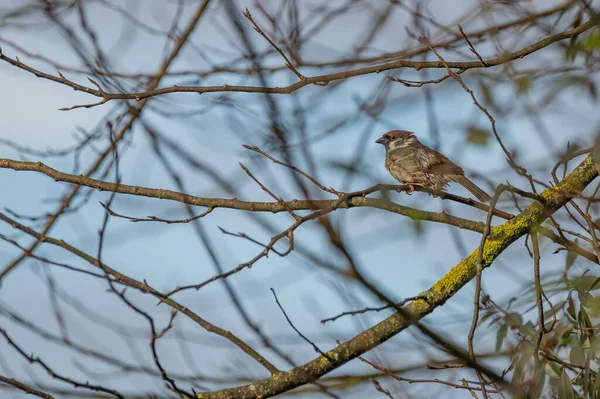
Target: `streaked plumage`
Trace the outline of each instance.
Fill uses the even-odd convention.
[[[385,134],[375,142],[385,145],[386,151],[385,167],[397,181],[413,186],[420,186],[437,191],[445,191],[447,185],[452,182],[460,184],[473,194],[477,199],[483,202],[488,202],[492,198],[485,192],[464,176],[464,171],[442,154],[422,144],[411,131],[393,130]]]

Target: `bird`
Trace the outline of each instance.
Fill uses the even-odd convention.
[[[480,202],[487,202],[492,199],[487,193],[467,178],[464,174],[464,170],[439,152],[421,143],[413,132],[402,130],[393,130],[384,134],[374,142],[384,145],[386,150],[385,167],[395,179],[409,186],[411,193],[416,185],[435,191],[445,191],[448,184],[454,182],[460,184],[475,196]]]

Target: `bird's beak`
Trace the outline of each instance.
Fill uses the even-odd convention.
[[[385,143],[385,139],[382,137],[381,137],[375,141],[375,143],[380,144],[384,145],[383,144]]]

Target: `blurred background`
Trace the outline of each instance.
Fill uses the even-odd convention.
[[[387,130],[406,129],[463,167],[468,177],[491,194],[501,182],[538,193],[554,184],[553,167],[559,180],[583,159],[571,155],[595,145],[599,130],[597,93],[600,39],[597,1],[382,1],[338,0],[332,1],[50,0],[42,1],[7,1],[0,3],[0,110],[0,158],[42,163],[63,173],[130,185],[171,190],[201,197],[277,202],[259,184],[281,199],[337,199],[294,171],[242,146],[257,146],[271,156],[305,171],[326,187],[347,193],[379,184],[397,184],[384,168],[385,150],[373,142]],[[36,240],[4,220],[0,225],[0,329],[12,340],[0,343],[0,374],[60,398],[114,397],[115,393],[85,388],[86,381],[129,398],[181,397],[166,384],[153,358],[152,343],[166,373],[185,391],[212,391],[269,377],[269,372],[231,342],[208,331],[182,313],[172,318],[171,307],[132,287],[117,296],[101,270],[56,245],[40,244],[26,257]],[[294,231],[294,250],[284,257],[273,252],[223,279],[172,294],[172,298],[209,322],[236,335],[282,371],[306,363],[319,355],[290,325],[275,300],[271,288],[294,326],[324,352],[392,315],[392,310],[368,311],[321,323],[341,313],[385,305],[351,274],[350,262],[373,284],[399,301],[420,294],[479,246],[481,233],[372,208],[337,209],[321,219],[304,223]],[[173,201],[107,192],[57,181],[38,172],[1,168],[0,204],[6,217],[69,244],[118,271],[164,293],[206,281],[257,257],[270,240],[295,222],[288,212],[271,213],[219,208],[194,221],[182,221],[208,210]],[[594,342],[597,264],[541,237],[541,281],[557,321],[543,340],[545,381],[541,396],[553,397],[562,392],[592,396],[597,378],[582,379],[597,368]],[[281,396],[322,397],[404,397],[481,397],[482,393],[436,383],[432,380],[478,384],[476,375],[412,327],[364,355],[390,372],[384,372],[355,359],[318,380]],[[532,259],[524,237],[512,245],[483,273],[481,322],[474,343],[480,361],[516,384],[526,383],[535,372],[523,350],[529,329],[538,327]],[[422,322],[438,334],[464,348],[473,315],[473,282]],[[485,222],[487,212],[422,193],[379,192],[369,195],[410,207]],[[495,122],[496,132],[518,165],[532,176],[531,182],[509,165],[488,117],[444,66],[419,68],[388,65],[400,61],[440,61],[419,39],[423,36],[446,62],[501,60],[495,64],[453,69]],[[595,224],[568,207],[555,214],[569,239],[596,255]],[[143,93],[156,88],[174,88],[172,92],[135,99],[104,99],[72,89],[76,84],[110,93]],[[506,193],[497,208],[516,215],[533,200]],[[596,219],[595,185],[581,205],[591,220]],[[13,385],[0,383],[0,397],[23,398],[27,396]],[[554,40],[522,57],[510,55],[546,38]],[[150,315],[158,332],[171,325],[158,340],[152,340],[148,319]],[[581,340],[581,309],[589,315],[588,334]],[[207,92],[178,92],[177,87],[213,87]],[[280,253],[287,251],[290,241],[285,237],[273,246]],[[580,34],[551,39],[587,23]],[[280,94],[262,93],[264,87],[292,89]],[[461,186],[451,185],[448,192],[469,197]],[[388,375],[427,381],[411,385]],[[53,375],[77,381],[78,387]],[[36,77],[37,71],[56,78]],[[318,76],[318,84],[303,81]],[[241,162],[260,184],[241,168]]]

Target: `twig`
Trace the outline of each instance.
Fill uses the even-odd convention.
[[[151,91],[157,88],[168,69],[176,58],[203,16],[209,4],[210,0],[205,0],[202,4],[198,5],[191,19],[174,44],[170,52],[160,65],[155,76],[150,81],[146,87],[146,89]],[[72,188],[67,194],[63,196],[57,211],[49,217],[41,233],[44,235],[50,231],[52,227],[69,206],[79,191],[80,187],[78,186]],[[116,135],[114,140],[117,144],[125,137],[127,132],[131,129],[140,116],[142,111],[147,104],[147,100],[142,100],[138,107],[129,109],[127,114],[131,116]],[[112,152],[112,144],[101,152],[97,159],[85,172],[84,176],[89,177],[99,169],[104,163],[105,158]],[[9,263],[0,273],[0,281],[9,273],[17,267],[26,257],[23,254]],[[23,65],[19,67],[24,69],[37,76],[60,82],[60,78],[52,76]],[[16,62],[20,64],[19,60],[11,60],[4,56],[0,48],[0,59],[11,63]],[[29,252],[33,252],[39,244],[39,241],[35,241],[28,249]],[[82,91],[89,93],[90,88],[84,88]],[[77,90],[76,86],[66,84]]]
[[[311,210],[328,208],[335,204],[337,200],[299,200],[287,201],[285,206],[278,202],[269,202],[243,201],[236,199],[198,197],[183,193],[169,190],[148,188],[123,184],[117,185],[113,183],[87,177],[60,172],[40,162],[28,162],[5,159],[0,159],[0,168],[7,168],[15,170],[40,172],[58,181],[62,181],[81,186],[86,186],[102,191],[118,192],[124,194],[172,200],[192,205],[210,208],[225,208],[261,212],[270,212],[274,213],[286,211],[288,207],[294,210]],[[479,232],[483,231],[483,223],[474,222],[441,213],[428,212],[377,199],[364,198],[369,194],[384,190],[407,191],[409,186],[401,185],[386,185],[378,184],[364,190],[348,193],[345,201],[337,204],[335,208],[366,207],[372,207],[423,220],[435,221],[449,224]],[[558,236],[548,229],[540,226],[539,230],[541,234],[594,262],[599,264],[598,257],[573,243],[563,237]],[[441,199],[453,201],[474,207],[487,212],[491,208],[487,205],[474,200],[443,192],[436,192],[415,186],[415,190],[437,195]],[[494,209],[492,214],[507,220],[513,219],[514,215]],[[8,267],[0,276],[10,271],[13,267]],[[10,264],[18,264],[18,260]]]
[[[496,124],[495,120],[489,111],[484,107],[481,104],[474,95],[473,91],[466,86],[459,74],[458,74],[452,70],[452,66],[444,60],[444,59],[431,44],[426,38],[420,38],[419,41],[433,52],[444,65],[449,74],[452,75],[465,91],[469,94],[477,108],[479,108],[487,117],[490,121],[493,133],[498,143],[505,154],[510,165],[516,172],[528,179],[533,190],[536,190],[531,176],[526,169],[517,164],[512,155],[505,146],[496,128]]]
[[[442,77],[442,78],[424,81],[415,81],[403,79],[393,76],[387,78],[391,81],[395,82],[400,83],[406,87],[417,88],[421,87],[427,84],[438,84],[453,76],[449,74]],[[459,70],[457,73],[459,74],[464,72],[467,70]]]
[[[389,398],[392,399],[394,399],[389,390],[383,388],[378,381],[374,378],[372,378],[371,381],[375,387],[376,390],[383,393],[384,394]]]
[[[349,315],[354,316],[358,314],[362,314],[373,311],[378,312],[388,309],[393,308],[393,306],[388,304],[380,307],[367,307],[359,310],[353,311],[349,311],[343,312],[333,317],[324,319],[320,321],[322,324],[326,324],[327,322],[334,321],[342,317]],[[403,306],[407,303],[419,299],[426,300],[426,298],[419,296],[407,298],[400,302],[395,305],[399,307]]]
[[[542,367],[539,356],[539,350],[543,335],[547,332],[546,329],[544,319],[543,295],[543,290],[540,279],[540,255],[538,235],[534,228],[531,233],[531,235],[533,249],[534,282],[535,286],[536,303],[538,314],[538,332],[534,348],[534,357],[536,368]]]
[[[15,228],[37,239],[37,242],[41,242],[46,243],[60,247],[68,251],[84,260],[108,273],[122,284],[135,288],[142,292],[150,294],[173,308],[187,316],[207,331],[218,335],[230,341],[247,354],[253,358],[265,368],[273,374],[279,372],[279,370],[243,341],[230,332],[222,329],[205,320],[189,309],[148,285],[147,282],[141,282],[122,274],[105,264],[99,264],[97,259],[70,245],[63,240],[59,240],[37,232],[0,213],[0,219]]]
[[[481,61],[453,62],[444,63],[433,61],[414,61],[402,60],[346,71],[305,78],[293,84],[283,87],[239,86],[226,84],[217,86],[184,86],[176,85],[159,89],[155,88],[140,92],[126,93],[117,93],[101,92],[95,89],[45,73],[0,53],[0,59],[37,76],[71,87],[75,90],[110,100],[125,99],[140,101],[148,98],[165,94],[182,92],[193,93],[228,92],[239,92],[277,94],[289,94],[303,87],[313,84],[324,84],[339,80],[395,69],[404,68],[422,69],[427,68],[443,68],[472,69],[481,67]],[[596,24],[595,20],[590,20],[574,28],[542,39],[517,51],[495,58],[484,60],[488,67],[501,65],[526,56],[559,41],[572,38],[592,28]]]
[[[464,32],[460,24],[458,24],[458,27],[460,32],[462,36],[468,44],[471,52],[476,55],[476,56],[481,63],[482,67],[486,67],[488,66],[484,60],[481,56],[475,49],[473,45]]]
[[[331,361],[334,361],[329,355],[321,350],[316,344],[311,341],[298,330],[294,325],[283,308],[278,299],[274,289],[270,288],[271,291],[278,306],[282,312],[286,319],[288,323],[301,338],[312,346],[315,351]]]
[[[8,378],[0,375],[0,381],[19,389],[27,394],[37,396],[41,398],[48,399],[54,399],[54,397],[49,394],[34,388],[13,378]]]
[[[247,7],[243,13],[243,14],[252,24],[254,28],[261,36],[267,40],[272,47],[283,57],[285,61],[285,65],[298,77],[301,82],[306,79],[293,65],[286,55],[263,31],[254,20],[249,11]]]
[[[264,191],[277,201],[278,203],[282,204],[290,215],[297,221],[301,219],[298,215],[296,215],[284,200],[273,193],[254,176],[245,165],[240,162],[239,163],[240,166],[248,176],[252,178],[260,187]]]
[[[112,210],[107,204],[100,202],[100,205],[112,216],[120,218],[126,219],[132,222],[162,222],[167,224],[186,223],[192,222],[205,216],[212,212],[214,208],[209,207],[206,211],[196,216],[189,218],[176,220],[166,219],[161,218],[154,216],[148,216],[144,218],[131,217],[126,215],[120,214]]]
[[[456,389],[464,389],[477,391],[481,391],[486,388],[481,387],[477,387],[461,385],[437,379],[411,379],[399,376],[390,372],[388,369],[372,362],[359,355],[357,358],[363,362],[380,371],[384,373],[388,376],[398,381],[404,382],[408,382],[409,384],[418,383],[434,383],[446,385],[452,387]],[[488,393],[498,393],[498,391],[492,390]]]
[[[496,190],[494,195],[491,201],[484,230],[477,253],[476,266],[477,264],[475,282],[476,284],[474,298],[473,302],[474,306],[472,321],[468,336],[468,350],[472,361],[476,361],[476,357],[474,349],[474,339],[479,318],[481,291],[481,282],[483,266],[483,257],[484,249],[488,236],[491,231],[491,223],[494,209],[502,193],[505,189],[505,185],[500,185]],[[483,399],[487,398],[487,394],[485,386],[486,382],[480,370],[476,370],[477,376],[481,384]]]
[[[305,177],[315,185],[322,190],[330,193],[336,195],[340,195],[340,192],[332,188],[328,188],[321,184],[314,178],[307,173],[300,169],[288,163],[279,160],[273,157],[256,146],[252,146],[244,144],[243,147],[247,149],[258,153],[264,156],[269,159],[276,164],[281,165],[290,169],[300,174]]]
[[[219,229],[223,234],[241,238],[245,239],[264,248],[268,248],[268,245],[264,244],[253,238],[244,233],[238,232],[240,233],[233,233],[226,230],[219,226],[217,226]],[[280,256],[280,257],[284,257],[286,254],[279,251],[272,247],[271,246],[270,251]]]
[[[90,384],[89,382],[80,382],[69,377],[64,376],[55,372],[47,363],[40,358],[29,354],[10,337],[4,329],[0,328],[0,335],[3,335],[9,345],[15,349],[20,355],[31,363],[38,363],[51,377],[63,382],[68,383],[78,388],[83,388],[98,392],[102,392],[122,399],[126,399],[125,396],[118,392],[117,390],[109,389],[99,385]]]
[[[288,207],[293,210],[313,210],[326,208],[332,205],[337,200],[299,200],[287,201],[285,205],[279,202],[242,201],[237,199],[199,197],[175,191],[122,184],[117,184],[79,175],[64,173],[50,167],[40,162],[27,162],[0,158],[0,168],[4,168],[22,171],[35,171],[51,177],[56,181],[61,181],[77,185],[93,188],[99,191],[107,191],[144,197],[166,199],[196,206],[201,206],[209,208],[225,208],[261,212],[278,212],[287,211]],[[409,187],[405,185],[392,185],[378,184],[366,189],[348,193],[336,193],[347,196],[346,201],[340,204],[341,209],[350,206],[365,206],[365,196],[369,194],[384,190],[403,192],[409,191]],[[433,191],[420,187],[414,187],[415,191],[419,191],[437,195],[440,199],[446,199],[468,205],[487,212],[489,210],[489,206],[469,198],[461,197],[450,193]],[[515,216],[501,211],[495,210],[494,215],[508,220]],[[407,214],[417,211],[411,208],[405,208],[410,210]],[[369,205],[375,204],[370,200]]]

